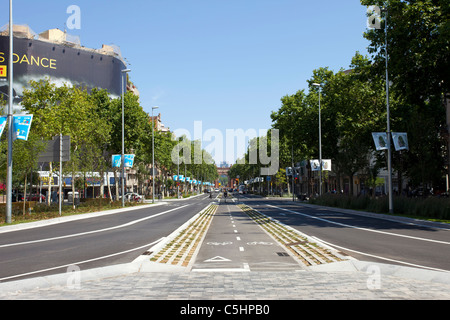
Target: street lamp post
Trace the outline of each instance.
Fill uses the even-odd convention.
[[[319,177],[320,175],[319,190],[319,195],[322,196],[322,150],[321,123],[321,93],[322,85],[317,83],[313,83],[313,86],[319,87],[319,158],[320,172]]]
[[[122,124],[122,142],[121,163],[122,170],[121,178],[121,182],[122,202],[122,207],[126,207],[125,206],[124,181],[125,177],[124,154],[124,80],[126,74],[132,70],[129,69],[125,69],[121,71],[122,73]]]
[[[8,114],[7,112],[8,120],[8,148],[7,157],[7,180],[6,187],[7,191],[6,206],[6,223],[9,224],[12,222],[12,154],[13,132],[13,124],[12,126],[13,117],[13,82],[13,21],[12,0],[10,0],[9,3],[10,7],[9,14],[9,57],[8,76],[9,84],[8,107]]]
[[[389,80],[388,64],[389,60],[388,49],[388,10],[387,6],[382,10],[386,13],[385,22],[385,52],[386,74],[386,92],[387,114],[387,137],[388,159],[388,172],[389,178],[388,182],[389,204],[389,212],[394,214],[393,199],[393,194],[392,171],[392,147],[391,143],[390,112],[390,106],[389,91],[390,87]]]
[[[154,150],[154,137],[155,123],[153,115],[153,112],[154,110],[160,108],[156,106],[154,107],[152,107],[152,203],[155,203],[155,191],[154,193],[155,187],[155,169]]]

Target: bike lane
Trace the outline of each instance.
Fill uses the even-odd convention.
[[[199,250],[194,263],[190,271],[235,271],[239,272],[254,271],[287,271],[304,270],[304,266],[295,259],[279,244],[245,213],[229,199],[226,203],[222,200]]]

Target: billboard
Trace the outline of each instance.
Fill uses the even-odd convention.
[[[120,96],[122,91],[122,75],[121,71],[126,67],[123,61],[117,57],[105,54],[79,47],[72,47],[50,42],[40,40],[19,38],[14,38],[14,51],[13,55],[14,71],[14,100],[16,105],[19,102],[24,90],[28,87],[29,80],[39,80],[49,76],[51,82],[61,85],[65,83],[76,86],[86,87],[87,89],[98,88],[107,89],[110,94],[116,96]],[[8,86],[9,40],[9,36],[0,35],[0,93],[8,94]]]

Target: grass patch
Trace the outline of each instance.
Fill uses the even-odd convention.
[[[27,202],[26,213],[27,214],[23,215],[23,202],[13,203],[12,210],[12,224],[17,224],[51,219],[59,217],[59,204],[52,204],[51,206],[34,202]],[[61,216],[66,216],[89,213],[122,208],[122,202],[118,201],[112,202],[108,199],[100,199],[84,199],[74,210],[72,205],[63,205],[61,209]],[[6,218],[6,204],[0,204],[0,226],[6,225],[5,216]],[[130,202],[125,202],[125,207],[131,207],[141,205],[140,203]]]

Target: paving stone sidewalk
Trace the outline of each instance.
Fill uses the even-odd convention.
[[[293,271],[254,271],[244,270],[237,272],[213,271],[215,272],[196,271],[177,265],[169,265],[150,261],[149,256],[144,255],[136,259],[133,263],[96,269],[68,273],[13,282],[0,283],[0,300],[217,300],[391,300],[450,300],[450,273],[353,260],[330,263]]]
[[[412,276],[413,269],[399,276],[394,272],[386,273],[381,266],[380,277],[374,277],[374,273],[363,271],[309,271],[283,272],[207,272],[163,271],[137,272],[101,278],[85,279],[82,273],[78,283],[60,280],[37,288],[20,289],[20,285],[6,289],[0,285],[0,299],[7,300],[94,300],[98,299],[115,300],[123,299],[130,300],[288,300],[428,300],[450,300],[450,282],[446,275],[439,274],[443,278],[439,281]]]

